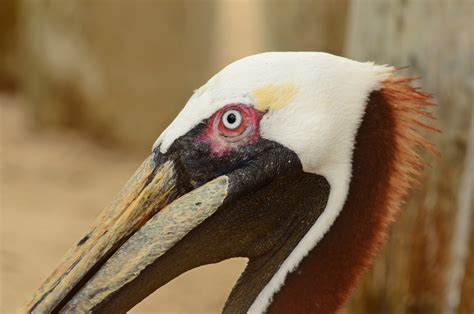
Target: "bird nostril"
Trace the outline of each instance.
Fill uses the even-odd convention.
[[[77,244],[77,246],[81,246],[82,245],[90,238],[90,234],[88,234],[82,238]]]

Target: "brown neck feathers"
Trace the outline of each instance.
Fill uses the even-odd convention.
[[[421,159],[414,149],[420,146],[434,148],[414,130],[418,127],[434,129],[420,121],[423,117],[432,117],[424,108],[431,105],[429,100],[430,96],[408,85],[414,78],[393,76],[383,83],[382,89],[372,92],[369,99],[363,121],[357,133],[353,158],[352,178],[347,199],[344,207],[329,231],[301,263],[297,269],[288,275],[282,289],[274,295],[273,301],[268,309],[268,313],[335,313],[341,308],[359,279],[372,263],[381,245],[386,238],[389,227],[396,217],[404,198],[421,173],[423,164]]]

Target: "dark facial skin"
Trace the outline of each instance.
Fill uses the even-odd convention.
[[[182,180],[189,189],[195,188],[221,175],[232,173],[236,169],[243,168],[259,161],[264,154],[272,155],[279,154],[270,158],[276,161],[287,159],[297,161],[298,157],[293,153],[274,142],[261,138],[259,132],[259,123],[263,114],[248,106],[241,104],[237,104],[229,109],[240,108],[243,117],[240,133],[235,134],[235,130],[227,130],[221,120],[225,118],[224,114],[227,106],[217,112],[211,117],[201,122],[185,135],[174,141],[164,156],[156,150],[157,158],[164,158],[173,160]],[[232,147],[225,150],[221,148],[227,146]],[[270,165],[269,160],[265,164]]]
[[[95,309],[94,312],[125,312],[160,287],[186,271],[205,264],[214,263],[233,257],[249,257],[249,264],[234,288],[226,304],[224,313],[241,313],[246,312],[257,296],[293,249],[314,223],[325,208],[330,188],[328,183],[323,177],[303,172],[301,164],[296,154],[287,148],[275,142],[259,138],[256,142],[246,144],[221,156],[214,156],[208,143],[198,140],[208,125],[206,120],[172,144],[165,155],[155,151],[157,163],[165,159],[173,161],[178,171],[180,186],[184,187],[182,194],[223,174],[229,175],[230,189],[227,199],[217,212],[193,230],[164,255],[159,258],[142,272],[137,279],[126,285]]]
[[[301,164],[296,154],[290,150],[275,142],[260,138],[255,143],[242,145],[236,150],[230,151],[224,155],[217,157],[212,155],[209,144],[198,140],[206,126],[206,121],[197,126],[185,135],[176,140],[171,146],[165,155],[161,154],[158,148],[155,151],[157,162],[164,160],[173,160],[179,176],[180,185],[186,188],[186,192],[200,186],[221,175],[228,175],[233,178],[232,183],[240,187],[246,184],[253,189],[256,187],[251,183],[261,182],[262,185],[269,180],[287,171],[290,166],[301,171]],[[262,167],[266,171],[257,170]],[[268,180],[262,179],[262,176]],[[249,175],[255,178],[248,177]]]

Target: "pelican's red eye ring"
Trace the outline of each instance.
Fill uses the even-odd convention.
[[[238,103],[233,103],[225,106],[213,114],[208,122],[207,127],[199,138],[200,141],[205,141],[211,146],[211,150],[214,156],[221,156],[231,150],[237,150],[240,146],[250,144],[256,142],[260,137],[260,121],[262,113],[249,105]]]

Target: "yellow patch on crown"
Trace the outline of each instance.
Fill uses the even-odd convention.
[[[255,90],[254,93],[255,103],[256,101],[255,108],[261,111],[266,111],[270,109],[280,109],[286,107],[295,95],[297,91],[296,87],[293,83],[289,82],[290,83],[276,84],[271,83]]]

